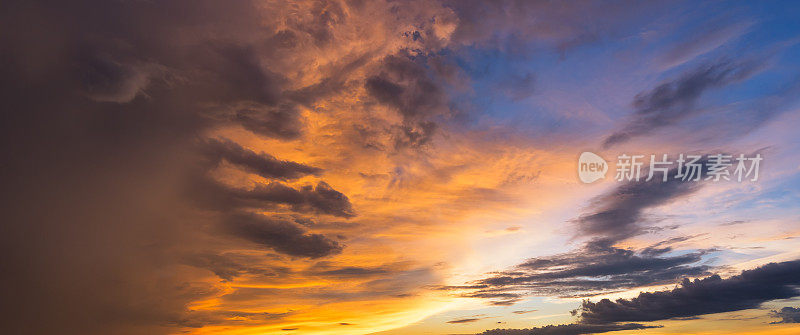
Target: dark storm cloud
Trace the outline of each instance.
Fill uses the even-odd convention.
[[[790,307],[784,307],[778,311],[772,311],[771,316],[781,318],[781,321],[777,321],[772,323],[800,323],[800,308]]]
[[[604,147],[608,147],[625,142],[634,137],[646,134],[659,128],[674,124],[701,111],[695,108],[695,103],[708,90],[721,87],[747,79],[763,67],[763,63],[752,60],[745,61],[724,61],[716,63],[703,65],[684,73],[680,78],[663,83],[651,90],[637,94],[632,104],[635,110],[631,120],[621,130],[614,133],[604,140]]]
[[[255,243],[268,247],[285,254],[293,256],[316,258],[338,253],[343,249],[337,242],[319,234],[310,234],[295,223],[261,215],[249,213],[239,213],[228,217],[225,221],[225,227],[229,233]]]
[[[322,170],[318,168],[294,162],[280,160],[264,152],[258,153],[244,148],[240,145],[227,139],[222,138],[220,139],[208,139],[202,149],[213,165],[217,165],[224,160],[239,167],[248,172],[257,174],[265,178],[288,179],[294,179],[311,174],[318,174]]]
[[[281,100],[281,86],[285,80],[282,76],[267,69],[262,65],[258,51],[254,46],[230,43],[212,42],[205,49],[201,50],[199,66],[207,65],[214,72],[203,71],[200,75],[208,75],[212,81],[221,84],[214,88],[218,102],[227,102],[250,101],[270,105],[275,105]]]
[[[187,263],[209,269],[225,280],[246,274],[259,275],[264,270],[239,258],[207,256],[181,258],[209,247],[198,243],[206,237],[197,227],[225,223],[237,237],[226,236],[231,242],[244,238],[270,248],[302,257],[318,257],[338,252],[342,246],[289,222],[232,215],[240,210],[237,202],[213,215],[187,208],[186,188],[203,162],[197,159],[198,136],[232,121],[259,135],[287,140],[299,137],[303,126],[293,97],[286,96],[287,78],[266,66],[278,57],[277,52],[300,45],[304,27],[293,25],[272,37],[269,15],[251,1],[101,1],[46,2],[5,0],[0,11],[0,100],[4,103],[0,117],[0,147],[6,160],[0,165],[4,224],[0,226],[2,262],[12,276],[2,276],[3,331],[7,333],[46,334],[164,334],[178,331],[173,327],[218,324],[264,324],[276,315],[219,311],[187,312],[186,304],[218,294],[212,287],[198,286],[194,277],[179,270]],[[288,207],[307,212],[352,216],[352,208],[344,195],[324,184],[283,193],[293,198]],[[220,157],[241,168],[276,178],[290,178],[318,172],[314,168],[259,156],[227,146]],[[334,8],[322,7],[319,24],[308,24],[316,41],[325,43],[331,22],[341,19]],[[212,223],[210,217],[231,219]],[[286,238],[297,245],[275,240]]]
[[[156,70],[156,65],[122,63],[105,55],[87,55],[78,61],[83,70],[81,78],[84,90],[87,96],[96,101],[123,103],[129,102],[144,92]]]
[[[650,326],[634,323],[628,323],[626,324],[574,324],[552,325],[541,327],[536,327],[528,329],[501,329],[487,330],[478,335],[570,335],[591,334],[627,330],[636,330],[656,328],[660,328],[660,326]]]
[[[684,279],[680,286],[670,291],[648,292],[640,293],[637,297],[629,299],[619,299],[615,301],[604,299],[597,302],[586,301],[582,304],[580,316],[582,322],[596,324],[633,321],[651,321],[749,309],[756,308],[766,301],[790,298],[800,295],[796,287],[800,282],[800,261],[797,260],[779,263],[772,263],[750,270],[745,270],[741,274],[724,280],[717,275],[701,279]]]

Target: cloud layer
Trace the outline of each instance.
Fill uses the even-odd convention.
[[[2,203],[1,256],[7,275],[0,278],[5,333],[48,334],[139,334],[204,333],[226,330],[258,333],[367,334],[405,327],[451,307],[462,297],[481,298],[502,309],[531,295],[582,296],[707,275],[716,269],[707,262],[712,249],[679,248],[701,233],[682,233],[642,245],[624,245],[655,230],[648,212],[698,194],[705,183],[627,183],[593,199],[587,209],[575,213],[584,191],[574,189],[573,153],[602,137],[609,147],[624,143],[634,146],[648,133],[697,117],[714,117],[704,99],[750,82],[771,65],[746,55],[719,58],[705,42],[720,47],[759,27],[754,20],[741,25],[718,23],[726,29],[688,41],[670,41],[670,30],[653,24],[671,20],[669,6],[655,3],[500,1],[234,1],[75,1],[68,3],[10,0],[0,10],[0,130]],[[521,255],[541,233],[563,222],[552,213],[569,208],[568,235],[580,244],[572,250]],[[764,87],[779,98],[753,98],[752,105],[775,107],[750,118],[737,118],[730,122],[752,130],[790,103],[795,87]],[[537,328],[547,334],[643,329],[651,326],[610,321]],[[654,318],[656,313],[637,300],[629,315],[604,312],[621,301],[583,306],[586,319]],[[516,267],[487,275],[483,248],[511,250],[498,256]],[[621,78],[601,78],[631,49],[640,61]],[[482,319],[453,317],[435,327],[481,327]],[[563,113],[562,100],[585,100],[578,114]],[[722,287],[737,281],[704,279],[687,285]],[[657,57],[631,44],[651,45],[653,40],[667,56]],[[651,57],[669,64],[671,73],[644,67]],[[745,307],[786,292],[756,295],[737,306]],[[623,119],[631,99],[634,115]],[[450,333],[434,327],[423,332]]]
[[[653,321],[681,317],[685,317],[755,308],[768,301],[795,297],[800,294],[794,287],[800,283],[800,260],[778,263],[772,263],[750,270],[745,270],[741,274],[725,279],[715,276],[694,280],[684,279],[678,287],[670,291],[652,292],[644,292],[631,299],[620,299],[616,301],[605,299],[595,302],[586,301],[582,304],[580,317],[583,322],[592,323],[604,323],[626,321]]]

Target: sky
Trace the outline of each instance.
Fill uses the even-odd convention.
[[[1,190],[0,250],[3,334],[270,334],[481,335],[666,334],[795,334],[800,332],[800,53],[800,4],[792,1],[364,1],[213,1],[209,0],[11,1],[0,3]],[[585,184],[579,177],[579,158],[584,151],[596,154],[609,169],[599,180]],[[760,158],[758,172],[736,179],[737,157]],[[679,157],[696,156],[700,180],[683,179]],[[642,178],[626,177],[624,155],[641,155]],[[716,181],[717,155],[730,155],[730,173]],[[651,167],[651,156],[671,162],[661,173]]]

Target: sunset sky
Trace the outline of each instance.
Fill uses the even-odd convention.
[[[9,1],[0,4],[0,63],[2,214],[0,233],[3,334],[163,334],[482,335],[665,334],[800,334],[800,3],[789,1],[367,1],[213,1],[209,0]],[[643,176],[648,176],[651,154],[675,162],[680,155],[700,155],[701,181],[680,180],[677,164],[669,166],[667,180],[615,180],[620,155],[643,155]],[[578,179],[578,159],[582,152],[594,152],[608,163],[606,178],[587,184]],[[738,155],[761,158],[757,179],[736,180],[733,173]],[[716,154],[732,155],[731,180],[706,179]]]

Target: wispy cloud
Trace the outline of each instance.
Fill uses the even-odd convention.
[[[699,66],[682,74],[679,78],[664,82],[651,90],[642,92],[636,95],[632,104],[635,110],[628,121],[618,130],[605,139],[603,145],[607,148],[626,142],[635,137],[641,136],[660,128],[674,124],[682,120],[700,113],[701,109],[696,108],[696,103],[703,94],[712,89],[722,87],[745,80],[763,68],[763,62],[750,59],[733,61],[725,60]]]
[[[781,320],[773,323],[800,323],[800,308],[790,307],[786,306],[788,307],[784,307],[777,311],[772,311],[772,316],[775,317],[781,318]]]

